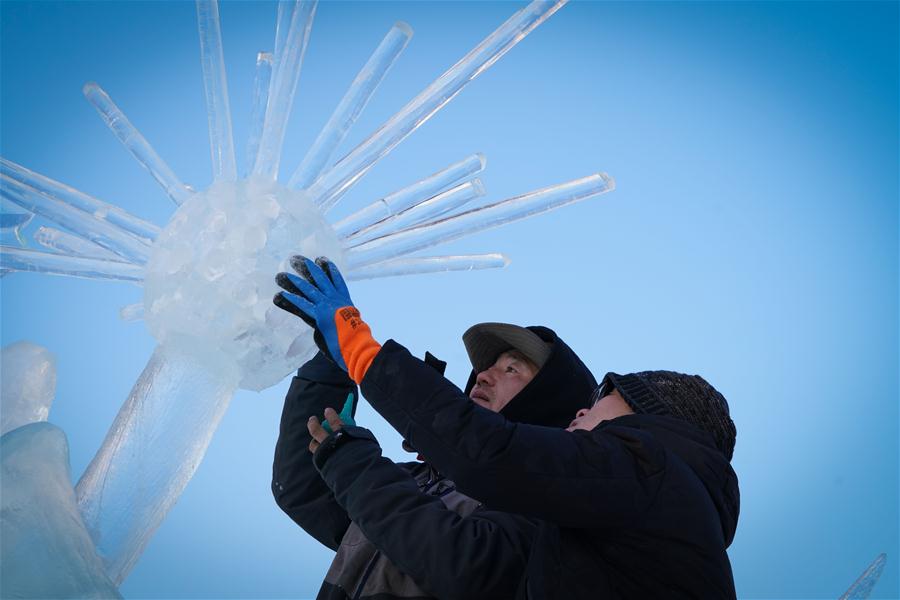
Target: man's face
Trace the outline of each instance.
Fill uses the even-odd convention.
[[[493,365],[477,374],[475,384],[469,394],[470,399],[482,406],[494,412],[499,412],[532,380],[539,370],[537,366],[516,350],[503,352],[496,360]]]
[[[600,422],[628,414],[633,414],[633,410],[622,397],[616,389],[599,399],[589,408],[584,408],[579,410],[567,430],[571,432],[578,429],[590,431],[596,427]]]

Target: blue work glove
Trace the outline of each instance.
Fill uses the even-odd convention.
[[[288,273],[279,273],[276,277],[276,283],[287,291],[277,294],[273,300],[278,307],[298,316],[314,329],[314,338],[321,351],[349,374],[358,385],[382,346],[372,337],[370,328],[361,318],[351,299],[346,285],[337,267],[326,258],[321,257],[314,262],[305,257],[297,255],[291,258],[291,265],[301,276]]]
[[[324,257],[320,257],[314,262],[300,254],[290,258],[291,267],[300,275],[282,272],[276,275],[276,282],[284,291],[276,295],[273,300],[275,305],[303,319],[314,331],[314,340],[321,351],[345,371],[347,367],[340,350],[334,313],[342,308],[354,308],[347,287],[336,266]]]

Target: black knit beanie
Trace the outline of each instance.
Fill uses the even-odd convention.
[[[712,435],[718,448],[731,461],[736,439],[736,428],[731,418],[727,401],[716,389],[698,375],[689,375],[668,371],[645,371],[625,375],[606,373],[601,388],[601,397],[615,388],[636,413],[674,416],[687,421]]]

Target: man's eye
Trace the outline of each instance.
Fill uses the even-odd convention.
[[[507,372],[516,373],[518,372],[514,367],[510,366],[508,366],[506,370]]]

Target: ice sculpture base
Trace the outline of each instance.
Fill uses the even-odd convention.
[[[23,425],[0,437],[0,455],[2,459],[2,510],[0,520],[0,597],[7,599],[20,598],[122,598],[109,578],[80,517],[71,483],[68,442],[62,430],[46,422]]]

